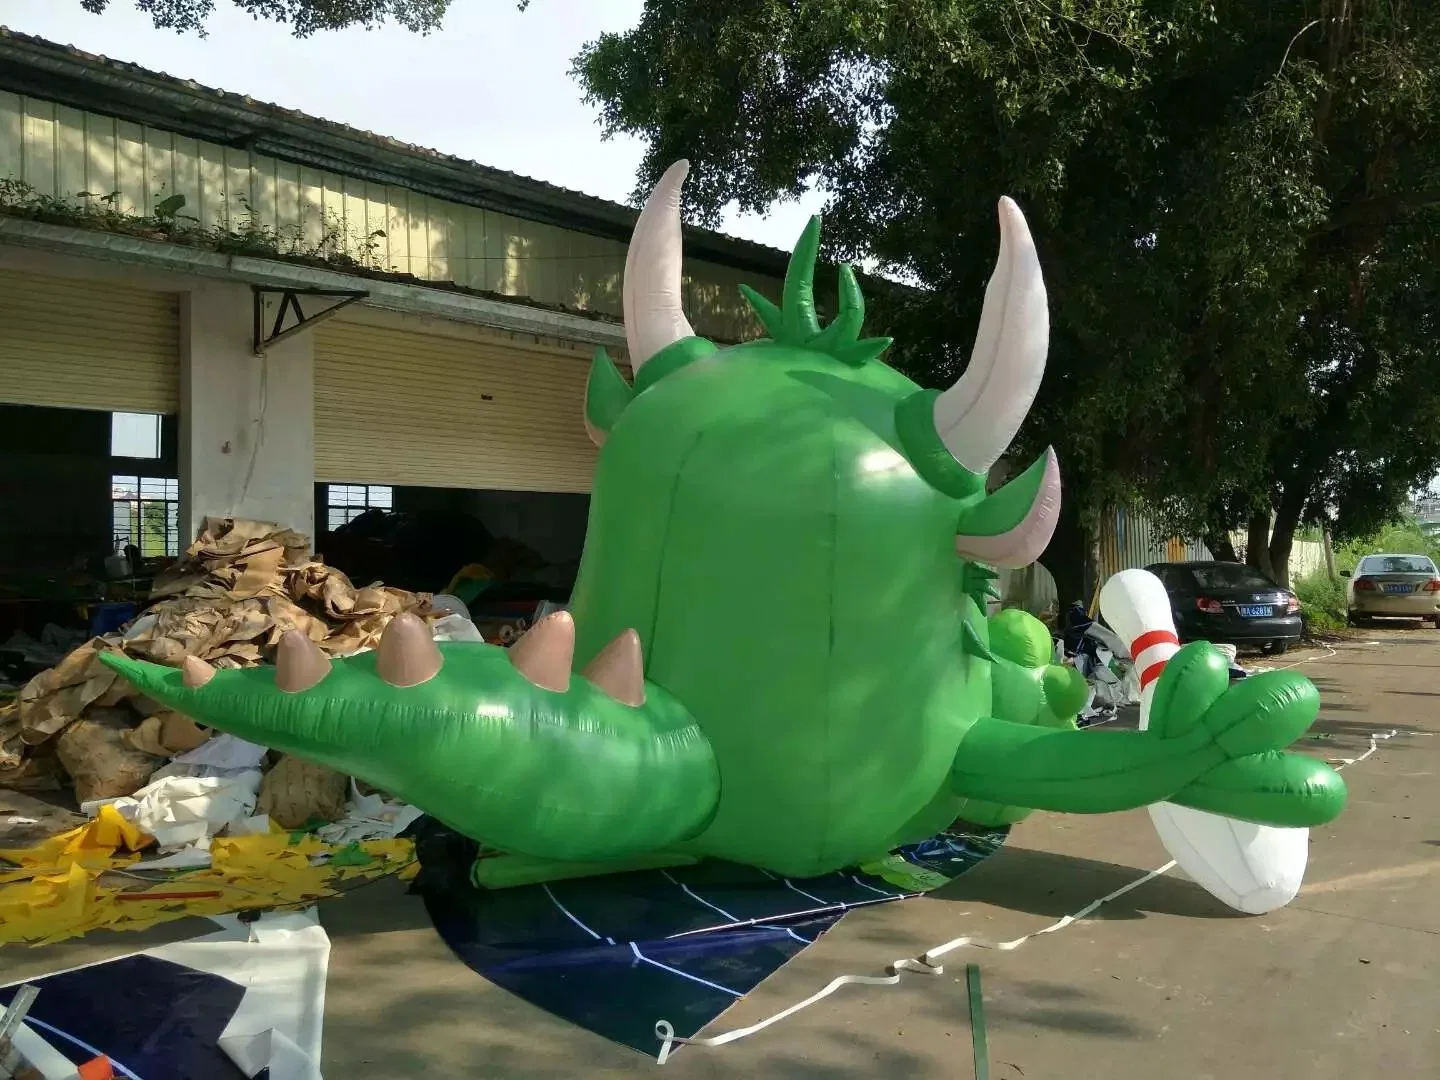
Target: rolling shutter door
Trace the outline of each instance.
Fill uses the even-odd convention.
[[[451,338],[332,320],[315,331],[315,474],[318,481],[480,489],[589,492],[597,453],[583,429],[583,402],[591,352],[585,347],[538,346],[497,335]]]
[[[180,361],[178,296],[96,281],[55,278],[0,270],[0,401],[12,404],[171,414],[178,411]]]

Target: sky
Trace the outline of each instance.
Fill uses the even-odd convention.
[[[595,109],[586,105],[567,69],[584,44],[605,32],[627,30],[639,20],[644,0],[534,0],[523,14],[512,0],[456,0],[441,32],[421,38],[393,25],[375,32],[356,29],[295,39],[282,26],[252,20],[227,0],[218,0],[207,38],[159,30],[127,0],[113,0],[105,15],[89,15],[76,0],[0,0],[0,25],[155,70],[619,202],[625,202],[633,188],[644,144],[631,138],[602,139]],[[767,216],[726,214],[721,230],[788,251],[821,200],[814,192],[799,203],[778,203]]]

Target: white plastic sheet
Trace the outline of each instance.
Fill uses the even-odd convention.
[[[78,1080],[78,1069],[58,1050],[30,1026],[22,1022],[12,1036],[12,1042],[16,1050],[23,1055],[29,1065],[39,1073],[43,1080]]]
[[[220,1049],[250,1078],[269,1068],[269,1080],[323,1080],[320,1067],[325,988],[331,942],[312,911],[264,916],[253,924],[243,924],[232,918],[217,919],[225,928],[215,934],[146,951],[148,955],[224,977],[244,987],[246,992],[240,1006],[219,1039]]]
[[[82,812],[93,817],[104,803],[112,804],[120,814],[156,840],[161,852],[176,852],[183,849],[207,850],[211,838],[230,825],[250,817],[255,806],[262,777],[257,768],[219,776],[165,776],[151,782],[130,796],[87,802],[81,806]],[[208,865],[208,854],[205,859],[192,863],[174,863],[170,865]]]
[[[424,813],[420,809],[405,803],[389,800],[377,793],[362,796],[352,778],[345,817],[338,821],[321,827],[317,832],[318,837],[328,843],[339,845],[370,839],[388,839],[396,837]]]
[[[320,1080],[324,1006],[330,942],[313,909],[294,913],[266,913],[253,923],[243,923],[234,916],[211,917],[220,929],[210,935],[144,950],[141,954],[224,978],[244,988],[244,997],[219,1038],[219,1048],[250,1079],[269,1069],[269,1080]],[[15,1043],[48,1080],[75,1080],[78,1071],[42,1035],[23,1023]]]

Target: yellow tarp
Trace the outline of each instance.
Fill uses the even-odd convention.
[[[347,845],[330,845],[309,834],[293,838],[285,831],[212,840],[210,868],[187,871],[145,873],[138,853],[153,842],[108,805],[92,822],[27,849],[0,852],[14,868],[0,869],[0,942],[47,944],[76,937],[97,929],[141,929],[178,918],[307,905],[322,897],[339,895],[341,883],[396,874],[406,880],[418,871],[412,841],[400,839],[370,840]]]

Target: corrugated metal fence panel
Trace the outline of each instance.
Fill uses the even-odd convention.
[[[184,197],[183,215],[233,232],[261,230],[286,250],[327,256],[342,252],[368,266],[507,296],[521,296],[578,309],[620,314],[625,244],[315,169],[7,92],[0,92],[0,178],[17,178],[40,194],[69,200],[104,199],[117,210],[130,215],[151,215],[158,203],[176,194]],[[693,260],[686,265],[690,317],[700,332],[731,341],[755,336],[759,328],[738,291],[735,270]],[[780,281],[746,275],[747,284],[778,298]]]
[[[1102,581],[1125,569],[1142,568],[1152,563],[1203,560],[1213,557],[1203,542],[1165,536],[1144,516],[1120,506],[1102,517],[1099,541],[1099,576]]]
[[[174,414],[178,410],[180,357],[178,296],[94,281],[84,281],[5,271],[0,273],[0,400],[15,404]]]
[[[1288,574],[1292,584],[1299,579],[1321,571],[1326,567],[1323,542],[1297,540],[1292,543],[1291,553],[1288,562]],[[1245,559],[1249,535],[1243,532],[1236,532],[1231,534],[1232,543],[1236,550],[1237,558]]]
[[[477,489],[589,492],[598,453],[585,434],[582,409],[590,354],[553,347],[527,347],[500,337],[489,340],[432,336],[334,320],[317,328],[315,340],[315,468],[316,480]]]

